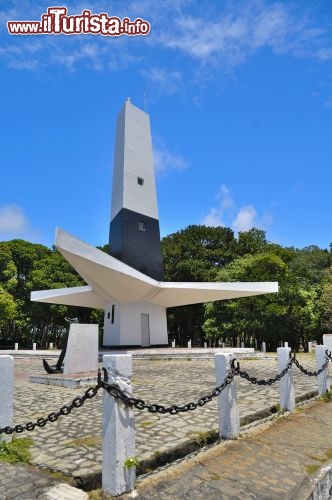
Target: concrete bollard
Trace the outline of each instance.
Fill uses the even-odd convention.
[[[0,429],[8,426],[12,426],[13,412],[13,392],[14,386],[13,357],[6,355],[0,355],[0,384],[1,388],[0,395]],[[0,440],[8,442],[12,441],[12,435],[4,434],[0,434]]]
[[[175,340],[173,340],[171,344],[172,348],[175,348],[176,347]]]
[[[266,353],[266,342],[263,341],[262,344],[262,352],[265,353]]]
[[[36,343],[33,343],[33,351],[37,350],[36,349]]]
[[[14,345],[14,349],[17,350],[18,350],[18,343],[15,343]]]
[[[191,348],[192,347],[191,340],[189,340],[188,343],[188,348]]]
[[[308,342],[308,352],[311,353],[313,351],[312,346],[312,342]]]
[[[239,436],[240,428],[240,421],[236,395],[236,386],[234,380],[228,385],[227,385],[217,398],[218,402],[219,428],[219,436],[226,439],[234,439]],[[231,367],[231,362],[234,357],[233,353],[229,354],[216,353],[214,357],[215,364],[216,380],[217,386],[221,385],[226,378]]]
[[[330,385],[328,377],[328,367],[326,367],[326,369],[321,373],[317,376],[318,390],[319,394],[321,395],[326,393],[329,389]],[[316,348],[316,357],[317,371],[323,366],[326,360],[326,354],[327,346],[323,345],[317,345]]]
[[[204,349],[208,348],[207,347],[207,342],[204,342]]]
[[[279,382],[280,398],[280,403],[281,409],[292,410],[295,408],[295,394],[294,389],[292,367],[281,379]],[[281,373],[287,366],[290,360],[289,354],[291,349],[288,347],[280,347],[277,349],[278,361],[278,373]]]
[[[49,345],[49,349],[53,349],[54,347],[53,343],[51,342]]]
[[[286,348],[287,347],[288,349],[288,342],[284,342],[284,347]]]
[[[130,459],[135,459],[135,440],[134,417],[133,409],[130,407],[118,402],[104,390],[103,399],[103,434],[102,451],[103,455],[102,464],[102,488],[105,493],[113,496],[117,496],[133,490],[135,485],[136,473],[136,468],[134,464],[130,465]],[[107,370],[109,374],[109,383],[117,383],[128,395],[132,394],[131,380],[132,372],[132,359],[131,355],[124,355],[107,355],[103,356],[103,365]]]

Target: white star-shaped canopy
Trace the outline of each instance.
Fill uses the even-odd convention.
[[[31,301],[105,309],[110,302],[116,302],[124,304],[135,302],[147,302],[164,307],[171,307],[258,295],[278,292],[278,282],[159,282],[136,270],[102,251],[97,249],[78,239],[58,227],[56,233],[56,246],[59,251],[86,282],[85,286],[37,291],[31,292]]]

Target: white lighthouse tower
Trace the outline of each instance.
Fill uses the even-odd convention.
[[[110,233],[109,242],[111,255],[143,273],[159,281],[163,280],[163,270],[157,202],[155,178],[149,115],[135,106],[127,99],[122,108],[117,121],[115,147],[113,176]]]
[[[135,106],[127,98],[117,118],[112,191],[111,216],[109,239],[109,252],[112,256],[157,281],[161,281],[163,277],[163,266],[161,249],[155,178],[149,115]],[[148,302],[130,303],[120,303],[113,300],[105,312],[103,346],[132,345],[144,346],[168,344],[166,317],[166,308],[154,305]]]
[[[110,255],[91,246],[59,228],[56,233],[56,246],[59,251],[86,282],[86,286],[35,291],[31,292],[31,300],[41,302],[103,309],[105,312],[104,321],[103,347],[163,346],[168,344],[166,314],[166,308],[278,292],[277,282],[246,282],[242,283],[226,282],[164,282],[157,203],[154,168],[153,163],[149,116],[127,100],[124,104],[117,120],[110,227]]]

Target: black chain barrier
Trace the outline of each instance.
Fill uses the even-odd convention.
[[[65,405],[60,408],[58,412],[51,412],[47,417],[43,417],[39,418],[34,422],[29,422],[23,425],[17,425],[13,427],[7,426],[3,428],[0,428],[0,435],[3,434],[21,433],[25,431],[33,431],[37,427],[43,427],[49,422],[54,422],[58,420],[58,418],[64,415],[69,415],[74,408],[79,408],[84,404],[86,400],[91,399],[96,396],[97,392],[102,387],[99,384],[94,387],[89,387],[81,397],[76,397],[69,405]]]
[[[301,372],[310,377],[317,376],[324,371],[327,367],[332,358],[331,352],[328,352],[328,350],[326,350],[325,355],[325,362],[319,370],[315,371],[310,371],[304,368],[298,361],[295,356],[295,352],[292,359],[294,364],[299,368]]]
[[[258,379],[255,377],[251,377],[247,372],[240,370],[240,365],[241,364],[237,363],[237,373],[235,374],[239,374],[241,378],[243,378],[247,380],[253,384],[262,385],[271,385],[276,382],[281,380],[287,373],[291,368],[293,363],[293,358],[291,358],[286,367],[278,374],[273,378],[270,378],[266,380],[264,379]]]
[[[121,390],[119,386],[115,384],[108,384],[106,371],[103,367],[105,380],[99,382],[106,392],[116,399],[120,399],[125,405],[137,408],[137,409],[142,410],[146,409],[152,413],[159,413],[164,414],[168,413],[174,415],[183,412],[191,411],[203,406],[208,402],[210,402],[213,398],[218,396],[233,380],[237,370],[234,367],[234,359],[230,370],[223,383],[213,389],[211,393],[202,397],[196,402],[192,402],[181,405],[173,405],[168,407],[158,404],[148,404],[144,402],[144,400],[128,396],[125,392]]]
[[[193,411],[211,401],[221,393],[233,380],[236,375],[237,375],[253,384],[262,385],[271,385],[284,377],[294,364],[307,376],[317,376],[325,370],[332,359],[332,353],[327,351],[326,354],[325,362],[319,370],[315,371],[310,371],[304,368],[298,361],[295,356],[290,354],[290,359],[285,368],[273,378],[266,379],[258,379],[249,375],[247,372],[240,369],[240,362],[235,368],[235,358],[231,363],[231,368],[222,384],[216,387],[207,395],[200,398],[195,402],[192,402],[181,405],[164,406],[159,404],[150,404],[141,399],[130,396],[115,383],[110,384],[107,369],[103,367],[104,380],[102,380],[101,374],[101,370],[98,370],[98,382],[96,386],[88,388],[83,395],[75,398],[69,405],[65,405],[60,408],[58,412],[52,412],[46,417],[39,418],[34,422],[29,422],[23,425],[17,425],[13,427],[8,426],[0,429],[0,435],[3,434],[21,433],[25,431],[32,431],[37,427],[43,427],[49,422],[53,422],[57,421],[59,417],[70,414],[73,409],[81,407],[87,400],[95,397],[101,388],[105,390],[108,394],[117,400],[119,400],[127,406],[133,407],[139,410],[147,409],[151,413],[169,414],[174,415],[183,412]]]

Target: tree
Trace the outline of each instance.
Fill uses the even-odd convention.
[[[13,320],[17,312],[17,309],[16,304],[11,294],[6,291],[2,286],[0,283],[0,327],[8,320]]]
[[[162,239],[162,250],[164,263],[165,281],[190,282],[212,281],[215,277],[218,270],[231,261],[235,240],[233,231],[229,228],[192,225],[183,230],[176,232]],[[197,342],[202,340],[203,304],[196,304],[187,306],[167,309],[169,337],[176,339],[178,343],[184,343],[191,338]]]
[[[243,256],[247,254],[254,254],[262,252],[266,250],[268,243],[267,243],[265,231],[255,228],[251,228],[250,230],[243,232],[239,232],[238,235],[236,247],[236,252],[239,256]]]
[[[23,240],[14,240],[0,243],[0,271],[1,297],[1,337],[11,342],[16,341],[23,345],[31,345],[32,341],[45,346],[52,342],[58,345],[62,343],[69,326],[66,317],[77,317],[81,322],[102,321],[102,312],[85,308],[31,302],[30,295],[32,290],[38,290],[79,286],[85,284],[83,280],[54,247],[52,251],[42,245],[30,243]]]
[[[275,334],[274,323],[276,317],[285,316],[286,311],[284,306],[275,303],[275,294],[261,296],[235,299],[231,300],[214,302],[205,306],[205,319],[203,327],[206,338],[211,339],[211,333],[214,341],[223,340],[234,346],[244,341],[248,345],[256,341],[259,345],[263,340],[267,340],[268,333]],[[216,280],[224,282],[235,281],[272,281],[285,282],[287,275],[287,267],[280,257],[268,252],[263,254],[251,255],[246,255],[235,260],[218,273]]]

